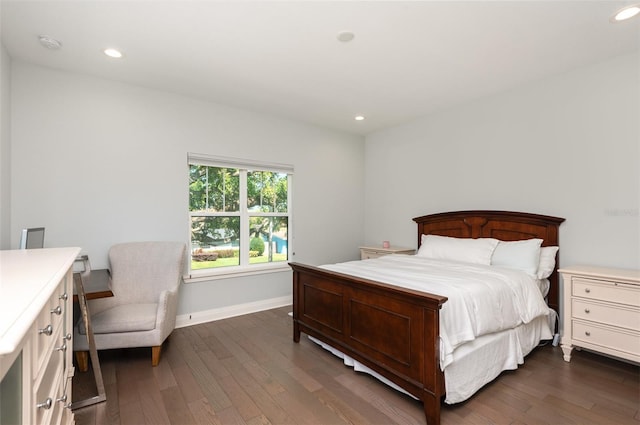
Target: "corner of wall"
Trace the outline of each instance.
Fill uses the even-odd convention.
[[[11,237],[10,233],[11,223],[11,116],[11,59],[2,43],[0,41],[0,249],[9,249],[11,245]]]

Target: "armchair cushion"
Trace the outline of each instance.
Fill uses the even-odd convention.
[[[151,330],[156,327],[156,320],[158,307],[158,303],[145,303],[143,304],[125,304],[116,306],[91,316],[91,324],[94,334],[102,334],[144,331]],[[86,334],[86,330],[83,320],[80,320],[78,324],[78,330],[80,334]]]

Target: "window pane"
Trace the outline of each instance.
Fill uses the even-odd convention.
[[[249,263],[254,264],[274,262],[282,262],[288,260],[288,217],[250,217],[250,235],[249,258]]]
[[[192,255],[191,270],[213,268],[239,265],[240,231],[240,217],[207,217],[197,216],[191,218],[191,251]]]
[[[288,176],[284,173],[280,173],[264,171],[249,171],[247,174],[247,207],[250,212],[287,212],[287,202]]]
[[[189,211],[216,212],[235,212],[239,211],[240,197],[239,191],[240,181],[239,170],[235,169],[212,167],[196,165],[190,165],[189,202]]]

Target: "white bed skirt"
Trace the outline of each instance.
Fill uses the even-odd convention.
[[[552,331],[555,327],[556,313],[551,309],[551,317],[541,316],[529,323],[515,328],[492,334],[485,335],[459,347],[453,353],[453,362],[445,368],[446,397],[445,402],[449,404],[459,403],[467,399],[485,385],[493,380],[504,370],[513,370],[524,363],[524,357],[528,354],[543,340],[549,340],[553,338]],[[329,345],[309,336],[309,339],[342,359],[345,365],[352,367],[356,371],[370,374],[389,386],[414,398],[414,396],[366,366]]]

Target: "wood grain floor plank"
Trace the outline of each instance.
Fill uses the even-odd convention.
[[[481,394],[478,394],[477,401],[488,406],[492,407],[496,410],[500,411],[503,415],[516,417],[531,408],[531,402],[519,397],[517,392],[511,391],[509,387],[502,385],[499,381],[490,383],[492,391],[486,391]]]
[[[638,425],[640,422],[640,417],[637,416],[638,409],[630,409],[616,405],[597,403],[591,411],[592,412],[600,417],[605,418],[613,423],[620,424],[631,424]],[[640,399],[637,406],[640,407]]]
[[[329,409],[316,398],[305,392],[292,393],[288,391],[284,391],[273,396],[276,401],[281,405],[294,420],[296,424],[303,425],[330,424],[342,424],[341,415],[336,415],[333,410]]]
[[[181,392],[186,403],[202,399],[204,395],[198,383],[192,373],[188,365],[185,364],[173,369],[173,374],[176,380],[177,385]]]
[[[123,404],[122,403],[120,407],[121,417],[121,425],[153,425],[146,422],[142,407],[139,401],[134,401],[134,402]]]
[[[230,328],[227,326],[222,326],[218,327],[214,327],[212,331],[213,331],[214,335],[223,345],[229,352],[231,356],[242,362],[251,360],[251,356],[245,352],[243,348],[236,343],[233,338],[233,331],[231,331],[231,334],[224,330],[226,328]]]
[[[228,376],[229,374],[228,370],[224,366],[221,360],[210,350],[206,350],[204,351],[200,351],[197,353],[201,360],[205,365],[214,377],[218,379]]]
[[[328,408],[326,403],[321,402],[315,393],[307,390],[301,383],[285,370],[278,368],[271,369],[271,378],[278,382],[283,391],[273,394],[273,398],[298,422],[306,422],[310,418],[320,423],[341,423],[343,415],[337,414],[335,409]]]
[[[209,335],[203,339],[209,348],[212,353],[219,359],[223,359],[225,358],[232,357],[232,355],[229,351],[211,331]],[[204,327],[207,325],[201,324],[200,327]]]
[[[285,410],[280,407],[271,396],[260,384],[252,378],[248,372],[236,358],[223,359],[223,361],[239,384],[250,397],[253,401],[260,409],[268,420],[275,424],[296,424]]]
[[[173,374],[172,368],[169,363],[165,361],[166,362],[160,362],[160,364],[152,369],[153,375],[158,384],[160,390],[162,390],[177,386],[177,383]]]
[[[187,425],[195,423],[195,420],[191,413],[187,404],[184,399],[180,390],[177,386],[162,389],[161,392],[162,400],[169,419],[168,423],[178,425]]]
[[[277,368],[269,371],[260,366],[256,361],[247,361],[242,364],[254,381],[258,382],[270,395],[278,394],[285,391],[280,381],[273,378],[273,373],[277,373],[280,369]]]
[[[184,333],[189,343],[191,348],[194,352],[198,352],[203,350],[207,350],[209,349],[205,341],[200,336],[196,331],[196,327],[187,327],[182,329],[184,329]]]
[[[176,368],[182,366],[186,366],[186,362],[182,355],[179,347],[186,343],[186,339],[184,333],[181,331],[174,331],[163,344],[162,354],[161,361],[167,361],[172,368]]]
[[[235,406],[237,411],[244,420],[248,420],[252,418],[260,416],[262,412],[242,387],[235,379],[232,375],[228,375],[220,379],[221,386],[223,387],[225,392],[231,401],[233,406]]]
[[[153,380],[142,380],[137,382],[137,390],[139,394],[140,405],[144,414],[146,423],[157,425],[170,425],[170,422],[166,407],[161,393],[158,387]]]
[[[222,424],[227,425],[246,425],[246,422],[244,420],[234,407],[230,407],[219,412],[218,411],[218,416]]]
[[[387,417],[387,421],[391,423],[411,425],[416,423],[412,415],[410,415],[391,404],[384,398],[377,395],[369,389],[362,379],[356,379],[366,377],[359,377],[354,373],[346,373],[336,378],[336,380],[355,394],[371,405],[371,407],[381,412]]]
[[[206,398],[204,397],[201,398],[188,403],[188,407],[194,419],[194,425],[223,425]]]
[[[511,416],[519,414],[521,412],[507,411],[501,410],[502,404],[496,405],[491,400],[473,397],[469,402],[469,406],[475,414],[477,414],[487,419],[491,423],[502,424],[511,422],[510,421]]]
[[[305,371],[298,367],[294,366],[283,369],[294,379],[308,391],[310,392],[314,392],[322,389],[322,385],[309,374]]]
[[[387,391],[388,387],[380,382],[378,379],[360,372],[357,374],[367,381],[367,387],[378,396],[386,400],[397,408],[413,418],[419,422],[424,420],[423,403],[406,394],[399,391]]]
[[[314,392],[314,395],[321,404],[333,412],[333,414],[339,418],[342,423],[353,425],[358,424],[373,423],[372,421],[367,419],[355,409],[346,401],[340,398],[335,394],[323,388],[322,388]]]
[[[201,352],[208,349],[207,344],[201,345],[199,342],[201,341],[194,331],[187,332],[185,329],[185,334],[189,334],[187,340],[180,346],[180,350],[190,370],[192,375],[199,386],[200,390],[208,400],[212,408],[216,411],[231,407],[231,402],[228,398],[216,379],[202,360],[199,354],[191,344],[195,343],[197,347]]]
[[[613,417],[609,416],[601,416],[598,412],[591,409],[584,409],[583,407],[575,405],[568,401],[550,394],[549,396],[545,398],[545,406],[552,407],[561,412],[564,417],[570,418],[577,423],[590,424],[616,423]]]
[[[323,388],[315,393],[319,400],[342,417],[355,424],[383,424],[388,422],[389,418],[377,409],[372,409],[370,404],[361,398],[356,396],[352,391],[337,381],[334,376],[329,374],[324,370],[319,369],[312,372],[314,379],[321,383]],[[345,367],[342,368],[345,374]]]
[[[274,425],[262,414],[258,416],[250,419],[246,421],[246,425]]]

